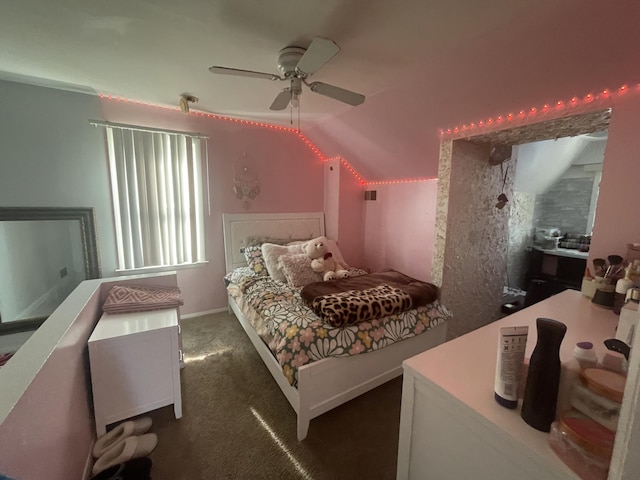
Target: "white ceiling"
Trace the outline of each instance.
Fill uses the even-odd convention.
[[[582,167],[586,165],[603,164],[604,154],[608,137],[606,131],[595,133],[549,140],[517,145],[517,167],[514,186],[517,191],[538,194],[544,193],[569,171],[570,167]]]
[[[270,112],[269,105],[285,84],[266,80],[215,75],[208,72],[208,67],[214,65],[276,73],[277,51],[288,45],[308,46],[314,36],[330,38],[340,45],[341,51],[312,78],[362,93],[369,98],[403,84],[407,73],[425,66],[492,30],[508,23],[547,2],[523,0],[351,0],[113,0],[106,2],[79,0],[22,0],[0,2],[0,78],[89,92],[111,94],[154,103],[178,105],[179,94],[188,93],[199,97],[198,110],[282,123],[289,123],[290,111]],[[305,88],[301,101],[303,120],[313,122],[355,108],[311,92]]]

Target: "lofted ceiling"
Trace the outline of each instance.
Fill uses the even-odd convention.
[[[290,111],[274,112],[268,109],[276,94],[285,86],[283,82],[213,75],[207,70],[212,64],[277,74],[278,51],[286,46],[294,45],[306,48],[315,36],[333,39],[342,50],[312,78],[362,93],[369,98],[402,83],[404,73],[511,20],[538,4],[530,0],[494,0],[488,3],[469,0],[270,0],[114,0],[107,2],[88,2],[84,0],[21,0],[17,2],[3,2],[0,8],[0,70],[5,79],[42,79],[43,84],[85,91],[110,94],[166,105],[178,105],[180,93],[188,93],[200,99],[195,108],[203,111],[284,123],[290,121]],[[352,107],[305,89],[301,99],[301,113],[308,123]]]
[[[520,100],[528,82],[541,91],[551,85],[573,95],[572,79],[589,87],[606,78],[607,68],[592,68],[597,63],[621,70],[636,69],[637,62],[628,61],[634,48],[623,54],[619,48],[630,34],[615,23],[635,24],[631,17],[640,10],[635,0],[611,0],[611,7],[601,11],[597,0],[301,0],[115,0],[104,2],[80,0],[24,0],[0,2],[0,78],[90,93],[104,93],[152,103],[178,106],[181,93],[199,97],[196,110],[287,125],[292,121],[290,109],[275,113],[268,108],[286,82],[211,74],[207,68],[216,65],[277,74],[278,51],[288,45],[307,47],[315,36],[332,39],[342,50],[310,78],[365,94],[365,104],[354,107],[304,89],[300,99],[302,130],[328,155],[342,155],[368,180],[433,176],[437,174],[437,129],[491,113],[497,97],[503,104]],[[585,73],[597,79],[593,82],[584,81]]]

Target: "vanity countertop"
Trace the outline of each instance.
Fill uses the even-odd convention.
[[[538,246],[533,246],[533,248],[546,254],[551,255],[567,257],[572,258],[588,259],[589,252],[582,252],[578,250],[574,249],[561,248],[553,249],[545,249]]]

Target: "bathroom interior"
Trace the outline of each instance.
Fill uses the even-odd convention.
[[[513,198],[508,200],[510,210],[509,225],[508,259],[502,313],[508,314],[568,288],[579,290],[587,264],[588,254],[594,222],[607,137],[607,130],[594,133],[528,143],[514,146],[510,155],[516,162],[507,161],[500,165],[501,169],[516,168],[513,194]]]

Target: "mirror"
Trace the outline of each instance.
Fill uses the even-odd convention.
[[[101,277],[97,249],[97,241],[93,208],[58,208],[0,207],[0,336],[33,331],[39,327],[77,285],[84,280]]]

